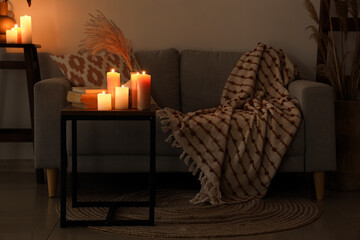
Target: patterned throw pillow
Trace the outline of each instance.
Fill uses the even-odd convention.
[[[114,68],[116,72],[120,73],[121,84],[123,84],[130,79],[130,71],[126,63],[123,58],[118,55],[110,53],[106,57],[106,53],[91,56],[85,53],[77,53],[79,54],[59,55],[49,55],[57,64],[65,76],[72,84],[72,86],[87,87],[102,88],[106,88],[107,83],[106,78],[106,73],[110,71]],[[138,64],[134,54],[130,57],[132,57],[132,62],[135,63],[133,67],[133,71],[140,71],[140,68]]]

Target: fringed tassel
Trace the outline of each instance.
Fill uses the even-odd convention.
[[[189,167],[189,171],[193,173],[194,173],[194,171],[196,168],[196,164],[193,160]]]
[[[169,118],[169,116],[165,107],[165,109],[158,110],[156,113],[157,117],[159,117],[161,120],[162,129],[164,133],[169,133],[169,132],[171,129],[171,121]],[[178,148],[180,147],[179,143],[177,142],[173,134],[174,133],[172,133],[168,135],[165,141],[166,142],[171,144],[171,146],[175,148],[175,147]]]
[[[174,141],[174,137],[173,134],[171,134],[166,138],[165,142],[170,143],[172,143]]]

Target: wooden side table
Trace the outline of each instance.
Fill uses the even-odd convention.
[[[24,52],[24,61],[0,61],[0,69],[16,69],[20,70],[22,69],[26,71],[28,93],[30,113],[31,123],[31,128],[27,129],[0,129],[0,142],[34,142],[34,135],[33,131],[34,125],[34,99],[33,88],[36,82],[41,81],[39,62],[37,52],[37,48],[41,47],[40,45],[32,44],[7,44],[1,43],[0,48],[22,48]],[[36,172],[37,176],[37,183],[44,183],[44,178],[43,171],[38,168]]]
[[[154,225],[155,191],[155,178],[156,170],[155,166],[156,156],[156,107],[152,106],[151,110],[139,111],[135,109],[100,111],[93,109],[66,108],[61,111],[61,188],[60,223],[61,227],[74,226],[102,226],[125,225]],[[113,201],[107,202],[99,202],[93,201],[79,202],[77,197],[78,193],[77,158],[77,120],[106,120],[149,121],[150,131],[149,178],[149,201],[127,201],[117,202]],[[67,220],[66,215],[66,196],[67,190],[66,183],[68,159],[67,160],[66,139],[66,121],[71,121],[72,125],[71,129],[72,145],[72,207],[109,207],[108,215],[105,220]],[[112,219],[117,207],[149,207],[149,216],[148,220],[114,220]]]

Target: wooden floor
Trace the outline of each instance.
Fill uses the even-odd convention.
[[[70,228],[62,229],[59,225],[59,217],[55,210],[55,207],[59,200],[59,198],[48,199],[46,185],[40,185],[36,184],[35,173],[12,173],[0,172],[0,240],[28,240],[32,239],[39,240],[47,239],[54,240],[70,240],[85,239],[89,240],[98,239],[104,240],[115,239],[146,239],[144,238],[136,238],[100,232],[86,228]],[[313,223],[302,228],[276,233],[254,236],[231,238],[224,239],[242,239],[246,240],[255,239],[268,240],[272,239],[281,240],[296,240],[300,239],[305,240],[319,239],[334,240],[360,240],[360,191],[350,192],[341,192],[327,188],[325,195],[325,201],[320,203],[323,209],[323,213],[320,219]],[[290,176],[284,175],[276,178],[271,187],[269,193],[269,197],[280,194],[283,195],[300,195],[311,198],[313,195],[313,190],[311,184],[311,179],[307,176],[303,176],[299,177],[295,175]],[[173,177],[172,181],[167,181],[167,184],[176,187],[181,187],[179,183],[184,181],[176,181]],[[86,175],[82,177],[94,180],[89,186],[94,186],[95,181],[94,177]],[[191,179],[184,183],[191,184]]]

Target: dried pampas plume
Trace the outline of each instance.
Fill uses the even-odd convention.
[[[123,57],[129,68],[131,72],[134,65],[131,61],[131,53],[132,51],[131,42],[126,39],[123,34],[121,30],[115,25],[113,21],[106,18],[103,13],[98,10],[96,16],[89,14],[90,20],[85,23],[85,33],[86,37],[81,42],[80,47],[80,51],[87,52],[91,55],[97,54],[101,52],[105,52],[107,54],[112,53],[117,54]]]
[[[320,54],[323,64],[319,64],[316,69],[319,76],[327,78],[336,91],[338,101],[339,100],[344,100],[348,101],[357,99],[360,83],[360,27],[358,24],[358,0],[335,0],[333,1],[336,12],[336,17],[339,19],[341,36],[340,40],[336,41],[334,35],[335,30],[333,28],[333,17],[329,14],[328,19],[324,19],[329,22],[329,31],[325,33],[321,31],[319,17],[311,0],[304,0],[304,6],[315,23],[316,24],[309,26],[306,28],[311,30],[311,36],[317,43]],[[346,42],[349,30],[349,20],[353,21],[355,26],[356,38],[352,45]],[[351,62],[347,62],[347,56],[353,47],[353,56]],[[330,12],[330,6],[327,1],[323,0],[322,1],[325,5],[327,12]],[[348,65],[351,69],[349,74],[345,71]]]

